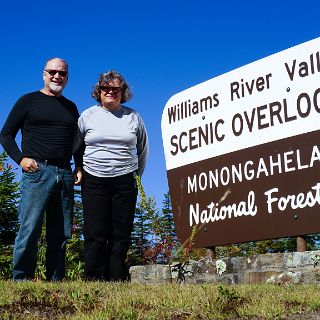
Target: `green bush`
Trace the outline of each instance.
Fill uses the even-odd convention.
[[[12,274],[12,247],[10,246],[5,246],[1,245],[0,248],[0,253],[1,251],[0,258],[0,279],[5,280],[7,280],[11,278]]]

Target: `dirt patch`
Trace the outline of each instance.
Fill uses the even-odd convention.
[[[30,317],[38,319],[47,319],[54,320],[63,319],[66,315],[70,315],[75,313],[76,311],[74,307],[59,307],[55,305],[39,302],[16,302],[14,303],[0,306],[0,318],[17,319],[17,320],[30,318]]]
[[[0,318],[11,319],[30,319],[28,318],[37,319],[47,319],[54,320],[63,319],[66,315],[70,315],[76,313],[76,308],[72,305],[63,305],[62,302],[61,297],[55,293],[49,292],[43,292],[41,296],[35,296],[30,290],[26,290],[20,294],[19,300],[8,304],[0,305]]]

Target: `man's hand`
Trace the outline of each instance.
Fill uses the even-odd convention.
[[[82,168],[80,167],[76,167],[73,173],[74,177],[74,184],[76,185],[80,185],[82,181],[83,174],[82,172]]]
[[[20,163],[20,165],[24,171],[29,172],[34,172],[38,170],[38,166],[37,162],[33,159],[29,158],[23,158]]]

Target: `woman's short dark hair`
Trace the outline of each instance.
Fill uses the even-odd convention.
[[[91,95],[96,101],[101,102],[101,98],[100,97],[101,91],[99,87],[106,84],[111,81],[117,79],[120,81],[121,89],[121,99],[120,103],[123,103],[127,101],[132,97],[132,93],[125,78],[119,73],[116,71],[110,71],[100,74],[98,81],[95,85],[91,94]]]

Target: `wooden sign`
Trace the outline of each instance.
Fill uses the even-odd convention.
[[[177,235],[182,243],[190,236],[193,226],[197,226],[198,230],[195,241],[196,247],[207,247],[242,242],[308,234],[320,232],[320,37],[313,40],[270,56],[202,83],[179,93],[170,98],[164,109],[162,119],[162,132],[169,187]]]

